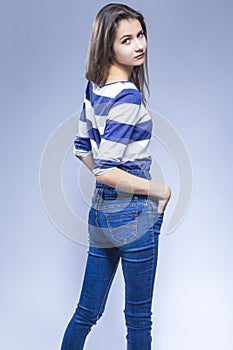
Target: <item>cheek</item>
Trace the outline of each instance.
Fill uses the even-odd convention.
[[[142,38],[141,44],[143,48],[144,51],[146,51],[147,47],[147,41],[145,37],[144,38],[143,40]]]
[[[121,61],[123,61],[131,58],[132,54],[132,49],[129,48],[131,47],[124,46],[124,47],[119,49],[119,48],[115,50],[115,56],[116,60]]]

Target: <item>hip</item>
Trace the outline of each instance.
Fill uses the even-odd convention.
[[[92,233],[92,237],[96,236],[97,229],[100,230],[99,234],[104,237],[120,244],[125,244],[140,237],[148,232],[153,232],[153,234],[159,234],[161,225],[163,220],[163,213],[159,213],[157,203],[149,197],[145,195],[140,195],[123,192],[103,184],[96,183],[91,208],[89,214],[89,233]],[[130,172],[138,176],[150,179],[150,175],[138,170]]]

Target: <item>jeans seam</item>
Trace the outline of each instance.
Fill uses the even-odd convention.
[[[119,258],[112,272],[111,277],[109,280],[109,281],[105,290],[105,292],[103,296],[102,301],[99,307],[97,314],[97,318],[98,320],[101,315],[101,310],[104,304],[107,297],[109,291],[115,274],[119,264]]]

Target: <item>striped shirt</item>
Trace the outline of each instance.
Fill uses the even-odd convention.
[[[140,92],[132,82],[126,81],[110,83],[100,87],[89,81],[86,89],[83,106],[79,119],[78,132],[75,138],[73,151],[75,155],[83,157],[91,153],[93,154],[94,165],[93,174],[99,175],[118,167],[124,170],[135,168],[149,171],[151,163],[151,156],[149,150],[149,146],[152,130],[152,121],[148,112],[142,103],[142,97]]]

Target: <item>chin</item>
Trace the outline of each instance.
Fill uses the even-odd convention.
[[[138,63],[140,62],[136,63],[133,64],[134,67],[143,65],[144,64],[144,60],[143,62]]]

